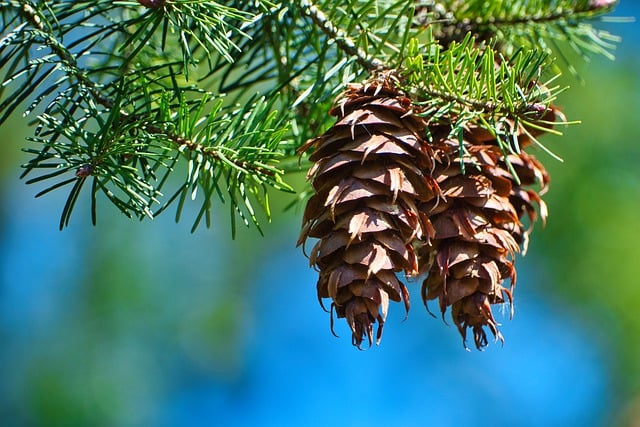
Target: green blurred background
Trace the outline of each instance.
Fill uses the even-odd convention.
[[[30,131],[18,116],[0,130],[0,425],[5,426],[360,426],[610,426],[640,426],[640,116],[640,34],[636,23],[607,25],[608,30],[624,36],[614,63],[598,58],[577,68],[586,85],[567,75],[564,80],[573,87],[558,100],[568,118],[581,120],[584,124],[563,129],[566,136],[545,138],[546,145],[565,160],[563,164],[541,152],[536,154],[551,172],[552,186],[546,198],[551,214],[546,228],[536,227],[527,257],[518,260],[519,275],[514,320],[501,313],[506,345],[492,345],[486,352],[464,352],[456,329],[428,316],[419,303],[418,284],[411,284],[414,306],[406,322],[402,308],[393,306],[381,346],[362,353],[351,347],[348,329],[341,320],[337,327],[340,339],[330,335],[328,315],[316,304],[315,273],[295,245],[302,212],[283,210],[292,198],[274,194],[274,219],[261,238],[255,230],[241,230],[235,241],[231,240],[227,208],[222,206],[213,227],[189,234],[190,222],[175,224],[170,214],[142,223],[127,220],[103,202],[96,227],[89,226],[89,200],[80,200],[69,229],[56,231],[65,196],[64,191],[33,199],[36,190],[19,181],[20,165],[28,158],[20,151]],[[638,16],[638,6],[622,1],[616,16]],[[301,189],[304,174],[289,177]]]

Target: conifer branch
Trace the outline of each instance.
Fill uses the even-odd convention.
[[[224,202],[223,192],[228,193],[231,207],[244,223],[259,225],[252,203],[256,202],[269,214],[266,196],[260,194],[269,187],[285,191],[292,191],[282,178],[283,172],[274,166],[281,154],[278,149],[286,128],[281,114],[271,110],[276,97],[269,101],[255,97],[246,101],[244,109],[234,109],[233,105],[222,105],[222,99],[179,80],[179,75],[172,70],[180,63],[164,60],[160,65],[147,66],[141,70],[126,66],[140,51],[141,43],[132,49],[113,55],[117,64],[90,69],[82,54],[91,55],[90,46],[72,53],[69,46],[79,46],[77,41],[63,44],[54,33],[64,36],[73,26],[62,20],[51,26],[47,20],[53,12],[47,8],[46,15],[29,2],[10,2],[11,9],[3,9],[3,20],[15,12],[24,22],[0,41],[0,57],[29,58],[31,46],[47,46],[52,52],[22,65],[15,61],[8,68],[6,83],[18,82],[17,96],[0,103],[5,118],[46,79],[51,79],[55,72],[62,72],[63,77],[40,93],[26,112],[31,112],[57,88],[60,92],[50,100],[38,117],[35,135],[31,140],[43,146],[41,150],[25,149],[34,156],[25,166],[23,177],[36,170],[45,172],[28,180],[29,184],[42,183],[69,173],[73,175],[46,187],[38,193],[38,197],[68,185],[72,186],[60,220],[60,228],[68,225],[71,213],[85,182],[91,178],[91,217],[96,222],[96,193],[101,192],[126,215],[154,217],[174,202],[178,202],[178,218],[188,192],[194,199],[198,187],[203,193],[203,203],[193,228],[204,218],[209,225],[212,196],[217,193]],[[179,160],[189,162],[188,175],[183,185],[162,207],[154,212],[153,205],[161,203],[161,191]],[[108,38],[133,25],[124,23],[102,25],[93,35]],[[128,46],[136,45],[135,36],[123,34]],[[65,13],[69,16],[77,11],[73,3]],[[28,75],[26,82],[20,83],[20,75]],[[24,36],[28,43],[20,43],[18,38]],[[232,130],[220,130],[221,126],[231,126]],[[219,184],[218,180],[227,180],[227,186]],[[131,22],[141,22],[135,16]],[[114,5],[103,3],[108,9]],[[99,83],[106,75],[110,78]]]
[[[471,0],[447,9],[452,11],[452,17],[448,18],[448,25],[454,25],[476,34],[485,30],[490,26],[516,26],[526,24],[545,24],[583,21],[610,12],[618,0],[564,0],[556,2],[552,5],[522,0],[512,1],[498,1],[490,4],[479,0]]]
[[[44,43],[58,56],[70,74],[77,79],[79,83],[87,87],[96,102],[108,109],[113,108],[114,102],[102,93],[97,85],[88,77],[86,72],[79,67],[75,58],[50,32],[46,30],[41,19],[34,8],[28,2],[22,2],[22,12],[26,20],[46,36]],[[220,154],[216,152],[215,147],[206,147],[181,136],[149,124],[144,130],[151,134],[165,135],[167,139],[175,144],[176,148],[180,150],[184,149],[201,152],[215,161],[221,160]],[[262,173],[272,176],[274,172],[258,165],[253,165],[248,162],[235,159],[228,159],[235,167],[253,173]],[[144,117],[140,115],[130,115],[121,109],[118,113],[117,123],[126,123],[144,122]],[[91,162],[91,170],[95,169],[99,164]],[[150,5],[155,8],[162,7],[163,3]],[[80,174],[87,176],[86,171]]]
[[[478,47],[474,38],[469,33],[461,43],[453,42],[446,50],[433,39],[425,44],[420,44],[417,40],[413,40],[408,51],[403,70],[408,91],[412,91],[421,104],[430,106],[430,110],[441,110],[449,115],[454,111],[464,111],[474,114],[487,114],[500,116],[529,115],[537,113],[545,109],[558,94],[561,89],[546,85],[539,81],[541,67],[546,63],[547,55],[533,50],[521,50],[507,60],[503,58],[490,46]],[[423,55],[424,50],[432,53],[428,58]],[[437,118],[438,114],[430,111],[431,118]]]
[[[612,11],[618,1],[612,0],[563,0],[550,4],[543,2],[532,2],[524,0],[487,2],[479,0],[463,2],[450,0],[442,2],[444,10],[452,11],[445,16],[436,17],[435,25],[438,29],[437,37],[446,47],[451,41],[460,40],[469,32],[479,40],[494,40],[508,55],[523,47],[543,49],[546,53],[564,56],[562,50],[555,45],[559,42],[566,42],[585,59],[589,53],[601,55],[613,59],[611,53],[619,39],[605,31],[599,30],[590,25],[589,21]],[[575,74],[574,67],[565,60],[565,65]]]
[[[402,71],[405,89],[414,101],[418,115],[427,118],[428,125],[449,127],[450,138],[462,141],[463,135],[471,128],[479,128],[494,136],[508,169],[513,169],[510,156],[520,154],[519,134],[531,135],[529,140],[557,158],[550,150],[539,142],[526,128],[535,129],[537,133],[550,132],[558,133],[552,127],[562,117],[552,103],[563,88],[552,86],[553,79],[544,83],[540,81],[541,70],[547,62],[547,56],[544,52],[522,49],[507,60],[490,46],[479,46],[469,32],[461,43],[453,42],[446,48],[439,44],[428,30],[426,45],[412,39]],[[513,170],[515,182],[519,182],[518,176]],[[461,146],[460,156],[467,155]],[[460,162],[464,173],[465,162]],[[426,57],[422,52],[430,52]]]
[[[61,180],[45,186],[38,196],[68,185],[72,188],[60,222],[66,225],[84,182],[92,182],[92,217],[95,221],[95,194],[101,192],[126,215],[153,217],[175,201],[179,217],[184,201],[201,191],[204,198],[196,223],[210,215],[212,195],[224,196],[245,222],[258,224],[249,198],[266,208],[266,188],[291,191],[282,178],[291,167],[275,167],[280,158],[291,156],[302,143],[327,128],[332,99],[349,83],[362,81],[380,70],[398,70],[399,87],[415,101],[416,110],[434,122],[454,119],[453,132],[468,124],[486,126],[495,134],[510,132],[504,121],[518,121],[540,130],[549,129],[543,121],[560,89],[539,80],[551,61],[544,59],[545,41],[565,40],[586,51],[607,50],[606,37],[597,37],[586,20],[612,9],[612,1],[561,0],[553,3],[519,1],[428,1],[426,13],[417,2],[377,2],[354,0],[338,5],[329,0],[272,3],[267,0],[241,2],[144,0],[112,2],[106,0],[63,2],[32,2],[24,0],[0,0],[0,18],[4,25],[0,39],[0,63],[4,74],[0,91],[0,125],[20,106],[26,104],[25,115],[37,112],[34,135],[29,140],[42,146],[25,150],[33,156],[25,165],[25,176],[36,170],[42,173],[26,182],[46,184],[51,178]],[[185,162],[188,175],[163,205],[163,192],[172,182],[167,178]],[[448,40],[447,33],[458,31]],[[493,37],[495,44],[484,42]]]
[[[348,55],[355,57],[359,64],[371,72],[388,67],[383,62],[375,58],[369,58],[366,52],[362,49],[357,47],[345,32],[336,27],[318,7],[310,1],[304,0],[300,2],[303,13],[307,16],[326,34],[328,38],[336,43],[336,45]]]
[[[492,25],[499,26],[511,26],[527,24],[545,24],[566,21],[575,21],[583,19],[588,19],[607,12],[611,10],[616,1],[588,1],[586,8],[566,9],[562,9],[554,11],[546,15],[541,15],[507,16],[502,18],[498,18],[491,16],[484,20],[478,17],[475,22],[469,24],[472,26],[480,28]]]
[[[84,85],[94,97],[95,101],[107,108],[111,108],[113,103],[101,93],[94,81],[88,77],[86,72],[79,67],[75,57],[49,30],[45,28],[42,18],[38,15],[36,10],[27,1],[21,1],[21,12],[25,19],[35,28],[40,32],[44,39],[43,43],[51,49],[53,53],[59,57],[61,62],[65,67],[67,73],[77,79],[78,83]]]

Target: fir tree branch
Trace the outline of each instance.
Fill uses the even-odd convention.
[[[479,41],[495,40],[503,51],[509,55],[522,47],[544,49],[547,53],[563,56],[562,48],[556,44],[566,42],[586,60],[589,53],[599,54],[612,59],[611,53],[619,39],[606,32],[595,28],[588,22],[599,16],[612,11],[618,1],[610,0],[562,0],[552,3],[526,0],[489,2],[478,0],[459,2],[455,0],[442,1],[442,10],[451,11],[444,16],[436,17],[437,37],[444,46],[448,45],[451,41],[460,40],[468,33],[472,33]],[[565,59],[565,65],[575,73],[569,61]]]
[[[224,156],[219,152],[216,146],[209,146],[189,139],[155,125],[151,124],[144,125],[144,131],[150,134],[163,136],[168,140],[172,142],[177,150],[182,151],[186,150],[200,153],[214,161],[222,161]],[[270,176],[275,176],[277,172],[271,169],[261,165],[251,163],[240,159],[224,158],[224,161],[230,162],[236,168],[251,173]],[[122,123],[131,123],[138,124],[143,123],[149,118],[142,115],[135,114],[130,115],[123,111],[120,111],[118,120]]]
[[[501,1],[489,2],[477,0],[471,0],[463,3],[455,2],[455,7],[450,1],[445,3],[444,7],[451,11],[453,16],[449,20],[447,25],[466,26],[466,30],[476,33],[486,30],[488,26],[513,26],[525,24],[544,24],[568,21],[574,22],[587,20],[611,11],[618,0],[563,0],[552,3],[547,2],[518,0],[514,1]]]
[[[556,110],[552,103],[563,88],[552,86],[552,80],[545,82],[538,81],[546,62],[546,53],[523,49],[507,60],[490,46],[479,46],[470,33],[459,43],[454,41],[446,48],[440,45],[429,31],[426,45],[413,40],[409,48],[402,72],[404,89],[412,96],[418,114],[428,118],[430,124],[444,123],[451,126],[451,137],[456,138],[469,126],[478,126],[486,129],[496,137],[508,165],[507,154],[519,152],[516,135],[524,125],[545,132],[558,132],[551,129],[555,120]],[[530,140],[552,154],[546,147],[542,146],[536,138]],[[422,52],[429,52],[428,57]]]
[[[35,156],[26,164],[24,176],[35,170],[46,171],[26,183],[41,183],[72,172],[73,176],[46,187],[36,196],[73,184],[60,220],[60,227],[68,225],[72,211],[85,182],[92,178],[91,199],[92,221],[96,221],[96,193],[100,191],[127,216],[156,216],[175,200],[179,200],[178,217],[188,190],[194,198],[197,187],[205,194],[194,228],[204,217],[210,225],[212,194],[228,193],[232,208],[245,222],[259,225],[251,200],[255,199],[268,215],[267,197],[259,194],[268,187],[291,192],[282,179],[283,172],[274,166],[280,156],[278,147],[285,133],[281,115],[271,109],[275,103],[248,99],[245,108],[238,110],[205,92],[179,81],[179,76],[172,70],[179,63],[163,61],[160,65],[137,70],[125,66],[142,50],[137,47],[119,57],[117,66],[104,65],[111,80],[100,84],[93,78],[100,78],[99,70],[83,68],[78,59],[83,55],[72,53],[68,46],[77,45],[77,40],[64,45],[54,34],[54,27],[48,24],[47,17],[28,2],[10,2],[25,22],[0,41],[0,57],[11,47],[5,57],[28,56],[32,45],[48,46],[51,53],[28,63],[12,75],[16,62],[9,69],[7,82],[17,81],[20,75],[31,75],[18,89],[18,102],[9,99],[0,105],[6,116],[45,79],[50,79],[58,69],[64,75],[56,84],[64,82],[67,88],[52,86],[38,95],[28,112],[55,90],[60,90],[39,115],[35,136],[32,141],[42,145],[42,150],[26,149]],[[188,176],[183,186],[162,208],[153,213],[152,205],[160,203],[162,187],[180,159],[189,163]],[[121,26],[101,26],[94,34],[117,35]],[[60,37],[73,26],[57,21]],[[131,46],[137,36],[123,35]],[[227,187],[217,184],[219,179],[227,179]],[[27,37],[28,43],[19,43],[19,37]],[[231,126],[232,130],[220,130],[221,126]],[[164,169],[163,177],[157,174]]]
[[[586,8],[566,9],[555,10],[547,15],[540,15],[506,16],[502,18],[497,18],[493,16],[482,18],[477,18],[474,22],[470,23],[471,27],[481,28],[494,25],[497,26],[511,26],[527,24],[543,24],[566,21],[575,21],[583,19],[589,19],[595,16],[609,12],[617,1],[588,1]]]
[[[521,50],[507,60],[503,58],[490,46],[479,46],[469,32],[461,43],[453,42],[446,50],[430,35],[425,45],[414,39],[409,48],[402,72],[406,79],[407,90],[415,92],[417,97],[435,108],[446,110],[446,114],[451,114],[451,108],[473,111],[484,114],[508,115],[530,113],[540,110],[540,104],[548,105],[557,94],[557,89],[549,88],[539,82],[540,71],[548,56],[542,52]],[[425,56],[422,52],[429,52],[429,57]]]
[[[0,43],[0,63],[5,74],[0,91],[0,123],[28,100],[27,114],[38,111],[33,141],[42,147],[26,150],[34,156],[25,166],[25,176],[36,169],[40,174],[27,181],[46,185],[39,195],[67,186],[72,187],[60,223],[66,226],[84,183],[92,181],[92,219],[96,217],[96,193],[101,192],[127,216],[154,216],[176,203],[178,218],[186,200],[198,194],[202,201],[194,227],[202,220],[208,222],[214,197],[230,202],[231,209],[246,223],[258,224],[252,203],[259,204],[268,215],[266,188],[291,190],[283,181],[284,170],[275,166],[281,157],[293,154],[299,145],[328,126],[327,113],[336,94],[348,83],[364,80],[379,70],[399,70],[404,90],[417,102],[415,107],[431,120],[450,120],[454,134],[468,124],[488,127],[491,132],[507,140],[519,123],[548,130],[544,121],[560,89],[540,80],[541,70],[548,67],[548,45],[564,40],[584,51],[607,50],[606,38],[584,22],[612,8],[611,0],[512,1],[428,1],[429,6],[414,18],[417,2],[352,0],[339,4],[329,0],[226,2],[191,0],[147,0],[48,2],[0,0],[0,16],[4,26]],[[164,188],[171,187],[170,175],[181,167],[186,171],[179,187],[164,199]],[[518,150],[507,143],[503,150]],[[483,43],[491,37],[496,43]]]
[[[88,77],[86,72],[79,67],[75,58],[65,47],[45,29],[42,21],[33,7],[28,2],[22,2],[22,12],[26,20],[32,25],[40,31],[46,34],[44,44],[48,46],[59,58],[71,75],[76,78],[79,83],[87,87],[96,102],[108,109],[113,108],[114,102],[103,94],[95,83]],[[220,160],[220,155],[210,148],[204,150],[202,145],[170,132],[167,132],[155,126],[149,126],[145,129],[150,133],[155,134],[164,134],[166,138],[174,143],[177,149],[185,149],[195,151],[201,151],[206,155],[217,161]],[[269,175],[273,175],[273,171],[267,170],[260,166],[252,165],[247,162],[235,160],[230,161],[238,168],[255,173],[264,173]],[[118,123],[135,122],[139,122],[143,120],[143,116],[137,115],[131,116],[124,111],[120,110],[117,119]],[[164,6],[164,3],[151,6],[158,7]],[[95,168],[98,164],[93,163],[91,167]]]
[[[345,32],[336,27],[316,5],[307,0],[300,1],[302,12],[307,16],[326,34],[328,38],[336,43],[336,45],[348,55],[355,57],[359,64],[371,72],[382,69],[388,68],[382,61],[375,58],[370,58],[363,49],[357,47],[353,41],[348,36]]]
[[[49,30],[45,28],[43,21],[34,8],[27,2],[23,1],[21,4],[21,14],[33,27],[40,31],[44,39],[43,43],[51,49],[53,53],[59,57],[67,72],[77,80],[79,84],[86,86],[97,102],[107,108],[111,108],[113,104],[110,100],[103,96],[95,83],[88,77],[86,72],[79,68],[77,61],[73,54],[61,43],[57,40]]]
[[[311,2],[287,2],[279,3],[267,12],[259,15],[245,30],[251,38],[239,43],[240,51],[234,54],[234,64],[218,61],[206,77],[219,91],[232,95],[231,99],[241,99],[242,94],[259,89],[268,96],[277,92],[281,97],[282,103],[293,107],[290,118],[293,135],[298,144],[322,131],[327,125],[326,116],[332,101],[346,83],[366,79],[378,66],[392,68],[399,66],[409,39],[424,30],[412,26],[413,6],[410,2],[395,2],[383,3],[360,0],[351,0],[342,6],[328,0]],[[245,71],[240,75],[236,72],[239,68]]]

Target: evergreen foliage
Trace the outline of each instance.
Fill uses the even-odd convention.
[[[0,0],[0,80],[0,125],[18,111],[32,118],[33,134],[25,151],[31,155],[23,174],[28,182],[44,185],[38,196],[63,188],[70,192],[60,220],[60,228],[67,226],[82,188],[90,189],[91,217],[95,224],[100,193],[128,217],[153,217],[173,206],[179,219],[188,197],[200,205],[192,228],[204,221],[209,225],[212,208],[217,199],[230,205],[232,219],[259,226],[257,208],[269,215],[268,194],[269,190],[293,191],[286,183],[287,164],[302,144],[331,126],[326,116],[336,95],[349,83],[364,81],[380,69],[397,70],[400,85],[433,122],[440,117],[457,118],[450,124],[453,136],[472,123],[496,135],[504,154],[519,152],[514,121],[533,129],[552,131],[544,112],[563,89],[552,83],[563,68],[571,69],[571,60],[554,61],[574,48],[581,56],[592,53],[610,56],[615,37],[593,27],[592,20],[614,9],[614,0],[373,1],[369,0],[273,2],[265,0],[219,2],[198,0],[72,1]]]

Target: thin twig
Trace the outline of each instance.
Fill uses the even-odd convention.
[[[355,57],[358,63],[371,72],[382,69],[388,68],[383,61],[375,58],[370,58],[364,50],[357,47],[351,38],[342,30],[336,27],[318,7],[310,1],[302,0],[300,3],[302,7],[302,12],[314,22],[330,39],[334,41],[339,48],[349,55]]]

